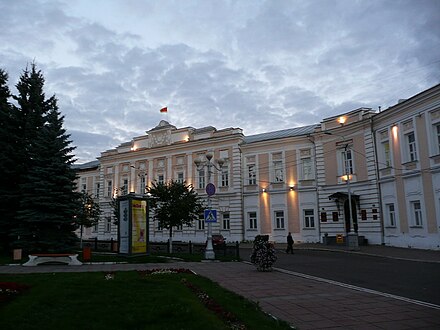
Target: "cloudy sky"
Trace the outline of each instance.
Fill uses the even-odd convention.
[[[197,128],[211,125],[218,128],[241,127],[246,135],[318,123],[324,118],[363,106],[384,109],[396,103],[398,99],[409,97],[440,82],[440,0],[434,0],[212,0],[156,0],[0,0],[0,66],[9,73],[11,89],[15,92],[14,86],[26,65],[34,60],[46,79],[46,95],[56,94],[61,111],[65,116],[65,125],[72,138],[78,163],[94,160],[101,152],[143,134],[164,119],[178,127],[192,126]],[[168,115],[160,114],[159,109],[168,105]]]

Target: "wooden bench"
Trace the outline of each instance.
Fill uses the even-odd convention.
[[[79,254],[52,254],[46,253],[48,254],[34,254],[28,255],[29,259],[23,266],[37,266],[41,264],[52,263],[58,263],[70,265],[82,265],[82,263],[77,259],[78,255]]]

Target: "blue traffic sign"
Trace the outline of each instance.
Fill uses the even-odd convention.
[[[210,183],[209,182],[206,186],[206,190],[205,188],[207,194],[209,195],[207,196],[211,196],[215,194],[216,189],[214,184]]]
[[[217,221],[217,210],[211,209],[206,209],[208,210],[204,210],[204,218],[206,223],[216,223]]]

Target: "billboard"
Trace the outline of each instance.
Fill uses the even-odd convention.
[[[146,201],[133,199],[131,202],[132,226],[132,239],[131,243],[132,253],[147,253],[147,239],[146,237],[147,233],[146,210]]]

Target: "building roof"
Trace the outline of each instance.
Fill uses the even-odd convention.
[[[244,137],[244,143],[248,144],[249,143],[259,142],[262,141],[292,137],[310,134],[314,132],[315,128],[319,127],[318,123],[313,125],[305,126],[288,129],[281,130],[247,136]]]
[[[73,163],[72,168],[81,170],[84,169],[89,169],[94,168],[99,166],[100,162],[98,160],[94,160],[96,161],[93,161],[81,164],[74,164]]]

